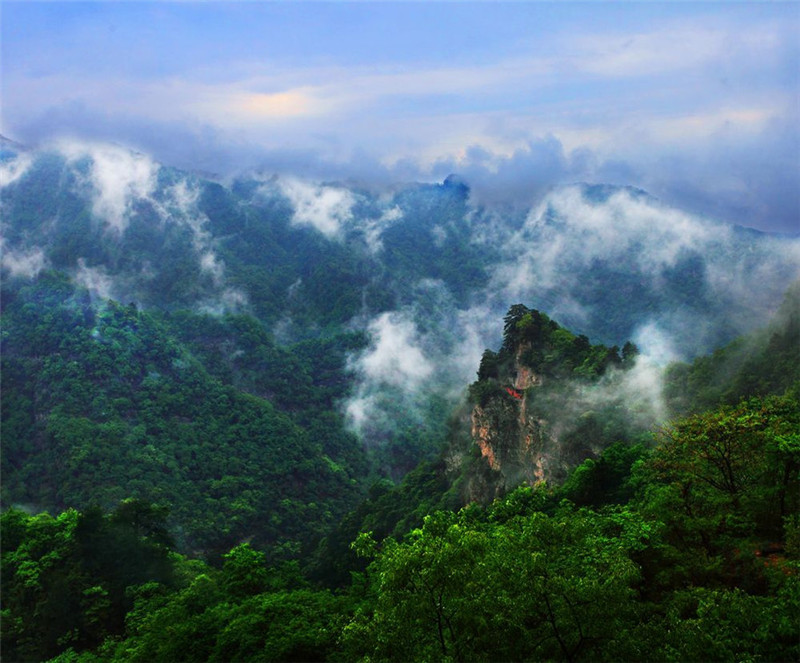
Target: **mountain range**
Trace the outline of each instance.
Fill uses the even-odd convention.
[[[772,235],[685,214],[634,188],[580,183],[551,190],[531,209],[476,204],[466,181],[453,174],[440,183],[408,183],[382,189],[251,172],[223,180],[166,166],[118,146],[65,142],[33,151],[6,139],[0,141],[1,287],[3,652],[11,660],[97,661],[254,660],[640,660],[792,660],[797,657],[800,446],[800,236]]]
[[[499,347],[505,312],[516,302],[551,316],[573,334],[614,349],[632,341],[641,359],[627,389],[626,409],[637,412],[645,428],[665,419],[660,368],[671,360],[695,358],[767,323],[800,270],[800,238],[772,235],[695,217],[665,206],[639,189],[582,183],[553,190],[530,210],[473,205],[468,184],[454,174],[440,183],[398,185],[378,191],[340,182],[314,183],[282,175],[248,173],[222,181],[165,166],[116,145],[64,142],[33,151],[5,139],[2,144],[4,461],[4,501],[39,508],[114,504],[127,495],[168,502],[185,546],[222,549],[248,535],[270,544],[283,540],[309,542],[355,504],[367,481],[383,476],[397,480],[423,460],[432,458],[453,439],[451,415],[458,407],[487,347]],[[589,397],[571,394],[577,417],[589,410]],[[191,506],[200,499],[214,504],[199,521]]]

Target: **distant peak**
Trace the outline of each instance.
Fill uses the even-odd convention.
[[[623,192],[627,193],[632,199],[645,199],[656,200],[653,196],[646,191],[640,188],[628,185],[622,185],[602,183],[595,183],[579,182],[574,185],[579,188],[586,199],[595,202],[606,202],[609,198],[618,193]]]
[[[450,174],[443,180],[442,188],[463,192],[465,194],[469,194],[470,188],[466,181],[460,176],[456,174]]]

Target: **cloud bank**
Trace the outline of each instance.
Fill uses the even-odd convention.
[[[800,19],[791,3],[639,5],[623,8],[603,3],[575,8],[528,3],[486,4],[363,3],[315,6],[311,21],[306,7],[280,4],[142,3],[134,7],[107,3],[95,13],[72,3],[11,3],[4,12],[3,133],[34,144],[67,134],[87,139],[119,141],[180,167],[228,173],[256,165],[290,176],[326,180],[350,178],[375,183],[400,180],[440,180],[452,171],[464,175],[482,199],[532,205],[549,187],[576,181],[602,181],[643,187],[673,205],[725,221],[774,231],[797,232],[800,209],[797,162],[800,145],[797,68]],[[326,215],[334,192],[328,191],[298,218],[332,233],[339,217]],[[107,189],[105,215],[117,220],[122,192]],[[147,187],[145,169],[129,185]]]

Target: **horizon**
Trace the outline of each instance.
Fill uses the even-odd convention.
[[[371,185],[416,181],[439,182],[453,172],[466,179],[478,202],[533,204],[550,188],[579,181],[639,187],[668,204],[724,223],[793,235],[800,231],[799,10],[797,3],[693,4],[475,3],[224,3],[6,2],[2,6],[2,135],[31,146],[68,136],[88,142],[113,142],[147,154],[165,165],[222,175],[257,169],[314,180],[356,181]]]

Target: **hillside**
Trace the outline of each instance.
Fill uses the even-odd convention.
[[[511,307],[504,319],[504,342],[497,352],[486,349],[465,401],[450,419],[449,440],[436,460],[421,465],[398,485],[375,484],[366,500],[325,539],[313,567],[318,577],[334,583],[345,582],[348,571],[361,566],[348,547],[361,531],[372,531],[379,539],[390,536],[401,538],[423,522],[424,515],[441,509],[454,510],[476,503],[489,504],[523,486],[553,489],[554,503],[563,497],[580,506],[598,507],[629,502],[643,487],[631,478],[632,469],[651,453],[654,441],[661,440],[670,423],[694,413],[702,423],[704,413],[726,408],[748,408],[748,399],[784,396],[791,404],[800,390],[800,338],[797,317],[800,290],[795,283],[787,292],[782,307],[768,325],[688,364],[677,362],[662,368],[653,365],[631,344],[612,349],[571,333],[545,314],[519,304]],[[792,457],[795,433],[788,433],[783,452]],[[798,470],[790,460],[787,478]]]
[[[618,406],[632,406],[622,385],[636,370],[638,358],[631,344],[621,352],[572,334],[539,311],[515,304],[505,318],[505,339],[498,353],[486,351],[470,393],[473,413],[510,426],[492,431],[490,454],[483,433],[473,428],[474,463],[453,474],[452,448],[437,462],[420,465],[397,489],[376,483],[363,504],[323,541],[304,577],[295,562],[257,550],[249,542],[234,546],[215,567],[174,553],[163,510],[140,500],[126,500],[110,513],[98,508],[32,516],[13,508],[2,514],[4,606],[3,649],[16,660],[123,661],[333,660],[449,660],[456,658],[579,660],[724,660],[744,656],[767,660],[792,660],[799,654],[794,621],[800,604],[799,471],[800,408],[797,382],[785,394],[756,396],[672,422],[649,437],[620,438]],[[571,394],[557,385],[575,384],[617,392],[617,405],[596,412],[592,429],[577,428],[575,440],[598,453],[570,471],[563,485],[548,485],[523,470],[551,468],[564,461],[545,448],[528,450],[540,459],[512,453],[528,420],[518,418],[523,408],[562,407]],[[794,317],[779,315],[768,330],[739,341],[756,347],[794,334]],[[469,496],[458,484],[475,486],[476,466],[483,463],[484,503],[459,507]],[[149,325],[131,310],[111,306],[104,317]],[[745,374],[771,375],[772,365],[749,361]],[[120,329],[101,319],[102,338],[112,338]],[[313,583],[313,578],[336,584],[337,592]],[[793,290],[782,313],[796,309]],[[709,359],[701,357],[688,370],[690,374]],[[549,430],[548,443],[560,442]]]
[[[490,657],[573,659],[638,658],[644,650],[666,658],[695,659],[712,645],[695,634],[708,631],[720,659],[735,649],[756,657],[794,656],[784,624],[796,601],[797,380],[798,240],[727,227],[669,210],[640,190],[582,185],[554,191],[526,215],[473,205],[468,185],[457,178],[376,192],[338,184],[249,175],[223,182],[169,168],[116,147],[66,144],[45,152],[5,144],[2,154],[2,346],[3,650],[18,660],[142,660],[322,659]],[[702,446],[708,436],[725,441],[734,471],[715,476],[720,464]],[[416,587],[430,581],[441,590],[441,606],[429,614]],[[619,606],[613,638],[592,609],[577,606]],[[520,549],[549,562],[532,570],[508,565]],[[764,634],[740,647],[744,613]],[[549,616],[538,613],[529,597],[552,600]],[[429,625],[447,617],[451,627],[432,634]],[[497,605],[526,605],[524,618]],[[655,434],[668,419],[696,413]],[[483,621],[490,604],[498,622]]]
[[[359,480],[369,472],[362,446],[338,426],[326,390],[326,367],[312,371],[312,362],[287,350],[278,350],[250,318],[210,320],[202,316],[179,321],[200,336],[203,324],[224,335],[229,355],[243,358],[249,371],[258,371],[258,379],[231,375],[226,382],[209,372],[200,359],[222,376],[236,367],[236,358],[227,367],[180,342],[169,330],[176,320],[160,321],[133,305],[123,306],[112,301],[93,308],[88,292],[60,276],[44,273],[32,284],[4,293],[2,364],[3,404],[3,503],[52,510],[97,505],[109,509],[130,496],[170,506],[170,526],[183,549],[224,550],[246,537],[262,546],[307,543],[351,506],[359,494]],[[240,382],[261,398],[234,386]]]
[[[531,436],[560,441],[537,476],[560,480],[572,464],[595,454],[630,425],[622,419],[588,443],[581,438],[598,427],[596,414],[620,408],[614,388],[640,392],[638,432],[662,416],[653,372],[643,368],[676,356],[691,356],[758,325],[774,309],[799,268],[797,240],[738,229],[685,215],[632,188],[582,185],[555,190],[527,214],[474,205],[467,183],[454,176],[439,184],[405,184],[381,191],[253,174],[222,181],[160,165],[146,155],[103,144],[62,143],[32,151],[6,141],[1,155],[3,235],[3,500],[36,509],[114,505],[127,496],[169,504],[182,547],[214,548],[247,538],[276,545],[283,540],[308,543],[358,501],[377,478],[399,479],[424,459],[433,460],[459,429],[464,444],[464,421],[449,423],[484,349],[503,340],[502,316],[514,300],[547,312],[575,331],[557,330],[541,349],[547,354],[595,352],[586,339],[616,347],[633,340],[644,358],[623,384],[565,363],[578,380],[522,401]],[[548,357],[533,357],[520,345],[517,369],[548,372]],[[212,500],[208,515],[192,512],[200,500]],[[492,381],[476,386],[485,402]],[[560,408],[568,421],[561,422],[546,413]]]

